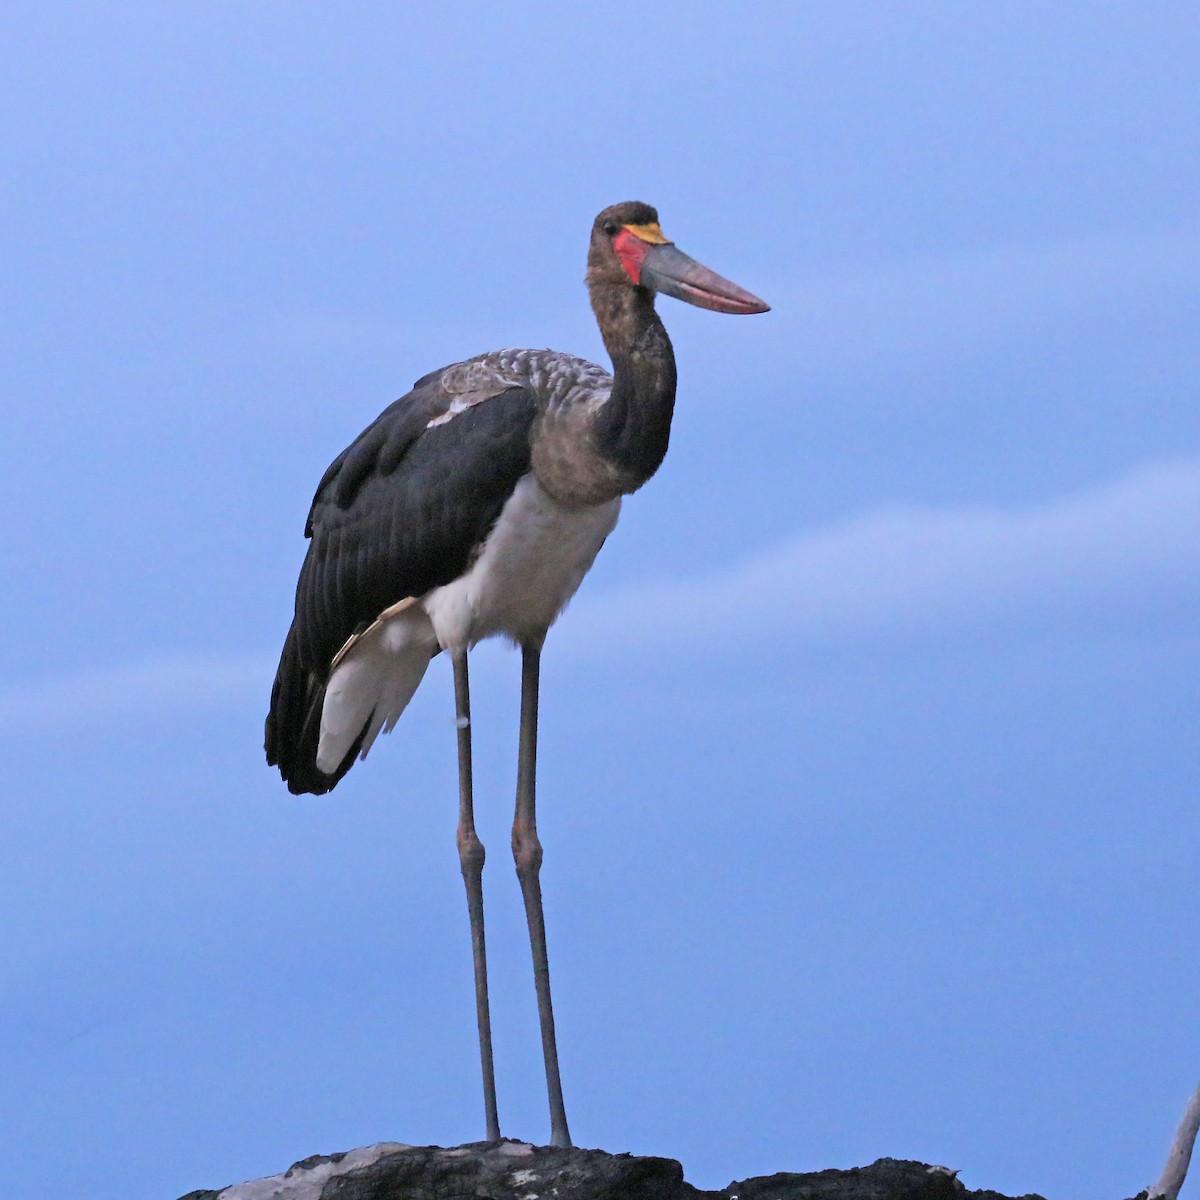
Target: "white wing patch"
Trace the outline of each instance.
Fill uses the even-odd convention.
[[[430,429],[447,423],[461,413],[495,396],[504,390],[504,386],[488,390],[474,391],[456,396],[446,411],[439,416],[429,421],[425,428]]]

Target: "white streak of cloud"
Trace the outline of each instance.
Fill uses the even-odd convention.
[[[1140,468],[1108,485],[1042,505],[1019,509],[890,507],[799,537],[739,565],[704,578],[630,588],[601,599],[582,600],[561,630],[578,652],[616,641],[706,649],[787,642],[813,647],[941,637],[984,630],[1039,628],[1051,623],[1142,622],[1165,613],[1197,613],[1200,602],[1200,460],[1179,460]]]
[[[554,634],[557,655],[595,658],[621,645],[703,654],[782,644],[815,649],[969,637],[998,630],[1041,629],[1048,624],[1145,623],[1165,615],[1200,615],[1200,458],[1144,466],[1108,485],[1038,506],[1017,509],[892,507],[795,538],[754,558],[702,578],[649,584],[582,599]],[[275,666],[275,654],[193,654],[161,655],[59,678],[13,685],[0,692],[0,735],[84,719],[97,723],[139,713],[265,701]]]
[[[10,686],[0,691],[0,734],[16,734],[30,727],[64,724],[80,720],[100,723],[136,713],[220,705],[257,695],[264,703],[274,671],[274,657],[263,654],[190,654],[149,655],[136,661],[104,668],[94,668],[75,674]]]

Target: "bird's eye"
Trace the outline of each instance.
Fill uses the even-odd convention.
[[[617,233],[619,227],[614,221],[608,221],[603,225],[604,232],[611,237]]]

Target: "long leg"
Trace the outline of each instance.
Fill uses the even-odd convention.
[[[539,875],[543,851],[536,832],[535,793],[538,695],[541,645],[540,641],[522,644],[522,683],[516,807],[512,835],[512,847],[525,905],[530,937],[551,1120],[551,1145],[567,1147],[572,1145],[567,1125],[560,1078],[551,996],[544,921]]]
[[[500,1140],[495,1087],[488,993],[482,887],[482,871],[485,859],[485,850],[477,835],[474,823],[471,744],[469,683],[466,646],[451,651],[454,676],[457,726],[460,804],[457,842],[462,874],[465,882],[471,929],[478,1027],[488,1142]]]

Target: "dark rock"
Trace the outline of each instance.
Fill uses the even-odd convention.
[[[883,1158],[869,1166],[844,1170],[832,1169],[809,1173],[780,1173],[732,1184],[723,1192],[709,1194],[741,1200],[1007,1200],[996,1193],[968,1191],[957,1178],[957,1173],[948,1169],[915,1162]],[[1021,1200],[1042,1200],[1038,1197],[1026,1197]]]
[[[992,1191],[969,1191],[950,1169],[884,1158],[867,1167],[806,1173],[784,1173],[733,1183],[720,1191],[704,1191],[684,1182],[682,1165],[670,1159],[579,1149],[556,1149],[507,1140],[499,1143],[474,1143],[451,1149],[386,1143],[336,1155],[315,1155],[296,1164],[284,1174],[215,1191],[195,1191],[180,1200],[969,1200],[1009,1200]],[[1019,1200],[1043,1200],[1034,1195]]]
[[[576,1149],[536,1148],[516,1141],[497,1144],[477,1143],[447,1151],[434,1147],[416,1148],[380,1159],[377,1163],[330,1180],[320,1194],[320,1200],[453,1200],[463,1196],[478,1200],[513,1200],[530,1196],[569,1200],[683,1200],[704,1195],[684,1183],[682,1166],[673,1160]]]

